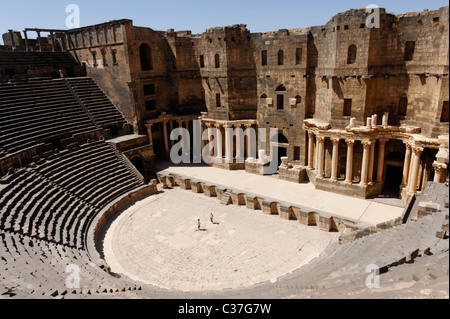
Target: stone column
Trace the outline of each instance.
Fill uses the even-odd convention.
[[[55,42],[54,33],[52,32],[50,32],[52,44],[52,52],[55,52]]]
[[[205,124],[207,128],[207,133],[209,140],[208,144],[209,146],[209,156],[213,156],[212,152],[213,152],[212,134],[212,123],[209,123],[209,122]]]
[[[422,186],[423,176],[425,165],[426,164],[422,162],[418,162],[420,163],[419,166],[417,179],[416,190],[421,190]]]
[[[201,147],[202,157],[203,155],[203,150],[205,146],[205,141],[203,139],[203,135],[205,128],[205,126],[203,122],[201,120],[200,125],[200,130],[201,136],[200,134],[201,143]]]
[[[225,159],[226,163],[233,163],[233,154],[232,145],[231,145],[233,141],[232,138],[232,125],[226,124],[225,126],[224,124],[225,134]]]
[[[255,146],[255,149],[256,150],[255,154],[252,154],[253,143],[257,141],[253,141],[253,139],[247,133],[247,155],[248,157],[252,157],[256,158],[256,155],[258,151],[256,148]],[[245,128],[248,129],[252,128],[252,124],[245,124]],[[258,137],[256,136],[255,136],[256,138]],[[253,155],[255,156],[252,156]]]
[[[149,142],[151,144],[153,144],[152,129],[153,124],[147,124],[146,127],[147,127]]]
[[[317,154],[318,152],[317,163],[317,178],[322,179],[323,179],[325,174],[324,171],[324,147],[325,137],[321,136],[319,136],[316,138],[318,142],[318,149]]]
[[[331,140],[333,144],[332,160],[332,164],[331,181],[336,182],[338,181],[338,175],[337,177],[338,171],[338,161],[339,145],[340,139],[338,138],[332,138]]]
[[[406,187],[408,185],[409,179],[409,173],[410,169],[411,157],[412,152],[411,145],[410,143],[406,143],[406,148],[405,159],[404,163],[403,174],[402,187]]]
[[[184,148],[182,149],[185,151],[187,147],[186,139],[185,134],[183,128],[183,120],[177,120],[178,125],[181,130],[181,142]],[[175,141],[172,141],[173,144],[174,144]],[[171,120],[170,122],[172,122]],[[172,144],[172,148],[173,146]]]
[[[180,129],[183,129],[183,122],[185,121],[181,120],[177,120],[178,125]],[[171,130],[173,130],[173,127],[174,126],[170,125],[168,126],[171,127],[172,127]],[[182,138],[184,138],[184,134],[182,134]],[[170,122],[172,122],[171,120]]]
[[[27,31],[23,31],[25,40],[26,51],[28,52],[30,51],[29,42],[28,38]]]
[[[435,161],[433,164],[433,167],[435,171],[434,182],[435,183],[443,183],[445,179],[446,176],[447,166],[445,163],[440,163]]]
[[[167,130],[167,121],[164,121],[163,124],[164,144],[165,142],[165,150],[168,154],[170,152],[169,145],[169,140]]]
[[[313,170],[314,168],[314,133],[310,132],[308,132],[309,141],[308,146],[308,169]]]
[[[378,160],[377,171],[377,177],[376,182],[379,183],[383,182],[384,165],[385,153],[385,146],[388,141],[389,140],[379,140]]]
[[[368,176],[369,164],[370,150],[372,145],[372,141],[362,141],[363,149],[362,169],[361,170],[361,179],[360,186],[364,187],[368,185]]]
[[[347,146],[347,153],[346,172],[346,178],[345,183],[348,184],[352,184],[353,182],[353,153],[355,140],[346,140]]]
[[[171,118],[169,121],[169,126],[170,132],[172,132],[174,128],[173,125],[173,121]],[[176,142],[171,140],[170,142],[172,147],[174,146],[175,143]]]
[[[37,31],[38,38],[39,52],[42,52],[42,44],[41,40],[40,31]]]
[[[221,161],[223,157],[223,153],[222,148],[223,148],[223,144],[221,136],[219,136],[219,131],[221,134],[221,129],[222,125],[218,124],[216,124],[214,125],[218,132],[217,132],[218,134],[216,136],[216,145],[218,153],[217,158],[217,159]]]
[[[374,159],[375,151],[376,141],[373,141],[371,146],[369,160],[368,180],[368,184],[373,186],[374,182],[373,184],[374,163]]]
[[[424,150],[424,148],[420,147],[413,147],[412,150],[413,151],[412,158],[412,162],[411,177],[410,175],[409,179],[408,194],[412,194],[416,192],[418,179],[420,163],[421,156]]]
[[[421,184],[422,184],[421,189],[422,193],[424,189],[425,189],[426,185],[429,180],[430,170],[429,164],[424,163],[423,168],[422,179]]]
[[[319,151],[318,153],[319,147],[319,141],[316,135],[316,143],[314,145],[314,162],[313,166],[315,170],[316,175],[317,175],[318,167],[318,161]]]
[[[243,149],[243,147],[245,144],[245,140],[243,146],[241,143],[242,133],[241,126],[240,124],[236,124],[235,128],[236,130],[236,160],[238,163],[244,161],[245,154],[242,153]],[[242,147],[242,152],[241,150]]]

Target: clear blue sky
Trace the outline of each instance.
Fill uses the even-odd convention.
[[[323,0],[212,0],[130,0],[126,1],[112,0],[106,1],[90,0],[9,0],[1,2],[0,17],[0,33],[4,33],[9,29],[20,31],[27,27],[66,29],[65,22],[68,15],[65,9],[68,4],[77,4],[80,8],[81,26],[96,24],[111,20],[125,18],[134,20],[134,25],[165,31],[169,29],[182,30],[190,30],[194,33],[203,33],[207,28],[237,24],[246,24],[252,32],[259,32],[321,25],[330,20],[333,15],[354,8],[362,8],[374,3],[381,7],[386,8],[388,12],[401,13],[420,11],[427,9],[434,10],[444,6],[448,6],[450,2],[443,0],[368,0],[364,1],[356,0],[341,1]]]

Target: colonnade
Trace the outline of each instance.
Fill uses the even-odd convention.
[[[214,146],[217,159],[225,159],[226,163],[231,163],[235,160],[238,162],[245,160],[247,156],[257,157],[253,150],[256,150],[257,143],[256,136],[251,136],[248,130],[255,124],[247,123],[248,124],[239,123],[222,123],[201,121],[200,128],[200,132],[191,132],[190,124],[194,119],[165,118],[146,123],[150,143],[153,144],[153,139],[152,126],[161,123],[164,143],[164,147],[166,154],[170,153],[170,147],[174,145],[175,141],[171,141],[168,129],[169,128],[171,132],[174,128],[174,121],[176,121],[179,128],[185,128],[191,134],[200,133],[202,137],[206,130],[209,141],[202,138],[200,140],[195,135],[193,139],[194,147],[196,143],[201,143],[201,151],[209,142],[210,150],[209,154],[213,156]],[[220,137],[225,137],[223,142],[223,138],[219,138],[218,134],[214,134],[214,129],[221,132]],[[247,146],[245,150],[245,141],[247,141]],[[234,135],[236,137],[234,146]],[[184,135],[182,135],[182,139],[185,139]],[[185,130],[181,133],[185,134]]]
[[[354,151],[355,139],[343,139],[338,137],[328,137],[319,135],[309,131],[308,134],[309,141],[308,150],[308,169],[316,171],[316,178],[321,179],[325,178],[325,140],[329,138],[332,143],[331,175],[330,182],[338,182],[338,176],[339,143],[343,140],[347,143],[346,170],[344,184],[353,184]],[[361,167],[361,173],[359,185],[364,187],[370,185],[383,182],[386,146],[388,139],[380,139],[378,140],[361,140],[363,151]],[[424,149],[423,147],[414,145],[409,142],[404,142],[406,145],[406,151],[403,169],[403,174],[402,187],[406,189],[409,194],[415,193],[419,185],[419,181],[420,175],[423,169],[421,166],[421,159]],[[434,182],[440,183],[444,182],[447,166],[446,164],[435,162],[433,165],[435,172]],[[375,169],[375,159],[377,155],[377,164]]]

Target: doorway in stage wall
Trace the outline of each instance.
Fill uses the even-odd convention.
[[[286,157],[287,155],[287,149],[286,147],[278,146],[278,167],[280,166],[282,162],[281,159],[282,157]]]
[[[385,163],[384,186],[382,196],[389,198],[400,198],[400,187],[402,183],[403,173],[403,168],[405,155],[399,152],[392,152],[385,157]]]
[[[278,154],[277,155],[278,164],[277,162],[277,167],[278,167],[282,164],[281,158],[287,156],[287,149],[289,146],[289,142],[285,135],[281,133],[279,133],[272,139],[272,143],[277,147]],[[278,174],[278,169],[277,172]]]
[[[402,182],[403,167],[390,165],[386,165],[386,177],[383,191],[383,195],[390,198],[399,198],[400,194],[400,186]]]

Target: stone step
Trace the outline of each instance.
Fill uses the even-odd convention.
[[[227,205],[232,204],[231,195],[231,191],[225,190],[220,201],[221,204],[223,205]]]

